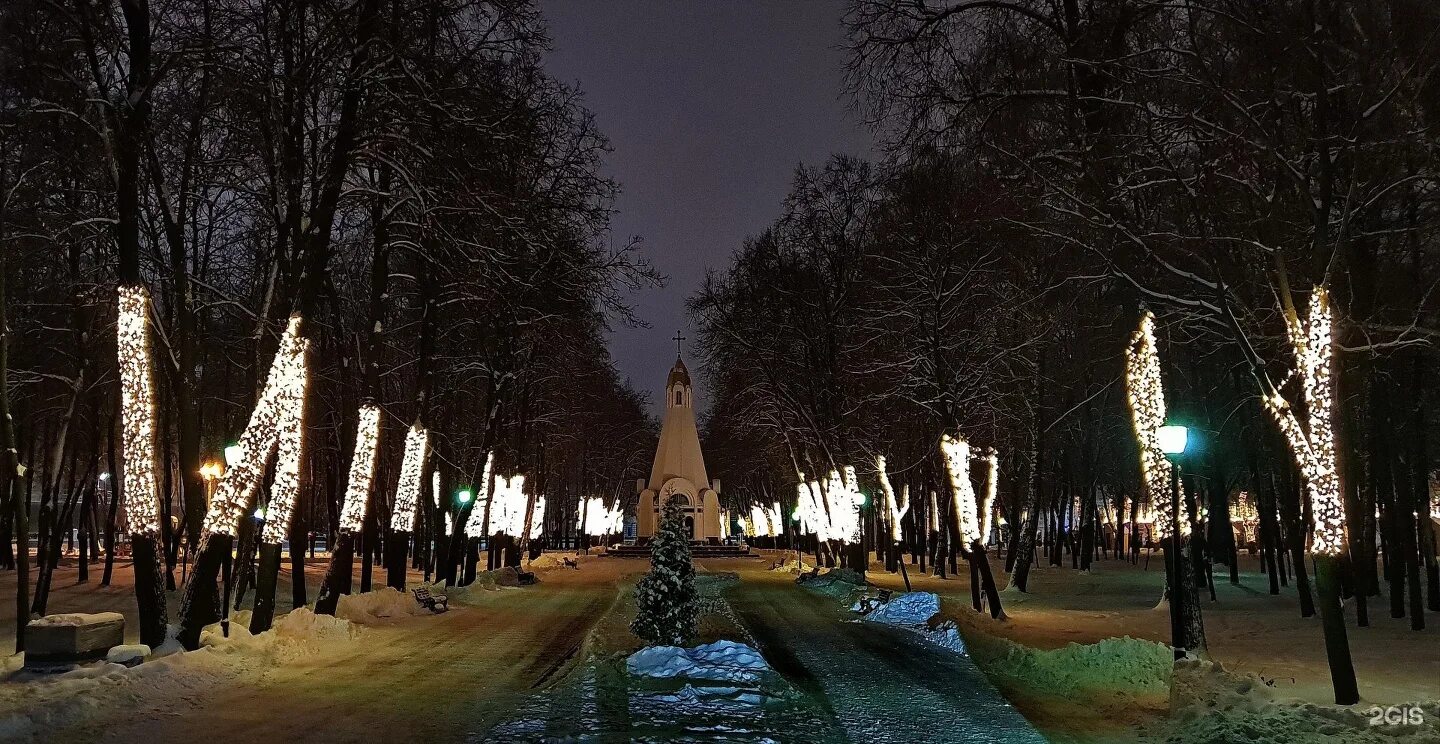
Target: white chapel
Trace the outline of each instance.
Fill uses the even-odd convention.
[[[722,515],[719,503],[720,484],[718,480],[712,484],[707,477],[694,411],[693,391],[689,373],[682,360],[678,356],[666,382],[666,409],[649,480],[637,480],[637,489],[640,493],[636,514],[636,536],[638,544],[646,544],[653,537],[659,520],[659,508],[670,499],[680,499],[693,542],[719,543],[722,539]]]

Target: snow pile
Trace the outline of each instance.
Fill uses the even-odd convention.
[[[108,710],[163,710],[209,694],[216,688],[234,681],[246,666],[207,648],[194,653],[178,654],[131,667],[105,662],[83,666],[63,674],[34,677],[12,677],[12,683],[0,686],[0,740],[31,738],[43,740],[54,729],[86,721],[94,714]]]
[[[273,623],[273,632],[280,641],[320,642],[350,640],[357,636],[360,630],[344,619],[325,615],[318,615],[308,608],[302,607],[283,615]]]
[[[1373,722],[1375,708],[1363,704],[1349,707],[1322,705],[1280,699],[1274,690],[1254,675],[1230,673],[1217,663],[1195,660],[1175,661],[1171,694],[1172,716],[1165,724],[1165,734],[1171,741],[1242,741],[1248,744],[1277,744],[1300,741],[1322,744],[1418,744],[1440,741],[1440,701],[1417,704],[1424,721],[1418,724]]]
[[[128,666],[132,666],[139,663],[151,654],[151,649],[148,645],[140,644],[113,646],[107,653],[106,662]]]
[[[374,624],[377,620],[427,615],[433,614],[418,603],[412,594],[386,586],[373,591],[359,594],[344,595],[339,598],[335,617],[362,624]],[[445,596],[446,592],[444,585],[421,585],[437,597]]]
[[[164,710],[213,693],[218,688],[262,675],[277,663],[322,651],[328,645],[352,639],[362,629],[343,619],[317,615],[303,607],[277,618],[271,630],[255,636],[248,632],[250,611],[232,613],[229,637],[224,636],[218,623],[202,629],[200,650],[159,657],[162,645],[148,662],[133,667],[107,662],[85,665],[64,674],[36,676],[21,671],[8,678],[12,684],[0,684],[0,739],[40,737],[57,728],[82,722],[105,710]]]
[[[802,573],[797,577],[796,582],[814,591],[849,603],[856,593],[862,590],[865,583],[858,573],[849,569],[837,568],[815,577],[808,573]]]
[[[626,667],[630,674],[637,676],[664,679],[678,678],[748,684],[759,684],[771,669],[759,652],[748,646],[733,641],[722,640],[690,649],[672,646],[657,646],[644,648],[627,658]]]
[[[869,597],[863,598],[852,606],[852,611],[863,613],[863,620],[899,627],[914,633],[926,642],[962,655],[967,654],[966,645],[953,621],[946,621],[934,627],[929,627],[929,622],[939,614],[939,596],[929,592],[910,592],[893,596],[888,602],[881,603]]]
[[[793,574],[806,573],[816,568],[813,564],[805,563],[803,559],[799,560],[792,558],[785,558],[780,564],[768,569],[773,572],[789,573]]]
[[[962,655],[967,654],[967,647],[957,627],[953,621],[947,621],[932,629],[919,631],[921,636],[928,642]]]
[[[939,600],[936,594],[928,592],[911,592],[893,596],[889,601],[880,605],[864,616],[867,621],[895,625],[919,626],[925,624],[939,612]]]
[[[1070,644],[1060,649],[1044,650],[1031,648],[1002,639],[995,639],[1005,647],[1004,653],[986,664],[987,671],[1008,678],[1030,689],[1043,690],[1052,694],[1069,694],[1091,690],[1118,690],[1136,694],[1164,694],[1169,688],[1173,651],[1165,644],[1125,636],[1120,638],[1107,638],[1095,644]]]
[[[315,614],[310,608],[301,607],[277,618],[269,631],[253,636],[248,629],[252,615],[251,611],[238,611],[231,614],[228,637],[224,634],[221,624],[216,623],[201,629],[200,645],[225,653],[239,653],[269,657],[275,661],[282,661],[316,652],[320,643],[352,640],[362,629],[347,620],[336,617]]]
[[[545,553],[528,562],[527,569],[533,571],[544,571],[557,568],[578,568],[578,565],[574,567],[566,566],[564,562],[567,558],[578,563],[578,559],[567,555],[550,553]]]

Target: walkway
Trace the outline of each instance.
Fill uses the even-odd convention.
[[[730,590],[728,598],[772,666],[803,691],[824,702],[849,740],[870,742],[1044,743],[1044,739],[998,692],[968,658],[924,643],[907,631],[870,623],[852,622],[833,600],[793,584],[793,576],[751,578]]]

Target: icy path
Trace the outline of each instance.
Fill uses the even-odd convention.
[[[448,614],[404,620],[394,625],[368,628],[365,636],[337,653],[324,653],[268,669],[261,674],[218,689],[198,690],[183,700],[155,700],[155,709],[105,717],[56,733],[55,740],[145,742],[149,744],[209,742],[222,735],[236,741],[396,742],[465,740],[513,714],[512,707],[529,693],[560,678],[580,656],[586,632],[615,600],[614,583],[543,584],[532,589],[486,593],[474,607],[456,607]]]
[[[1046,740],[1003,698],[968,658],[926,644],[905,630],[851,621],[834,600],[805,590],[788,577],[744,581],[726,595],[772,666],[804,691],[825,703],[850,740],[872,742],[1042,743]]]

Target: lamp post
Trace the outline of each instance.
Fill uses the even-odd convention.
[[[1179,480],[1182,459],[1188,443],[1188,428],[1182,425],[1168,424],[1157,428],[1157,434],[1161,451],[1170,463],[1171,513],[1169,517],[1171,521],[1170,545],[1166,546],[1167,581],[1169,588],[1172,645],[1176,659],[1184,658],[1188,647],[1184,626],[1185,603],[1188,598],[1183,586],[1182,536],[1180,515],[1181,499]]]

